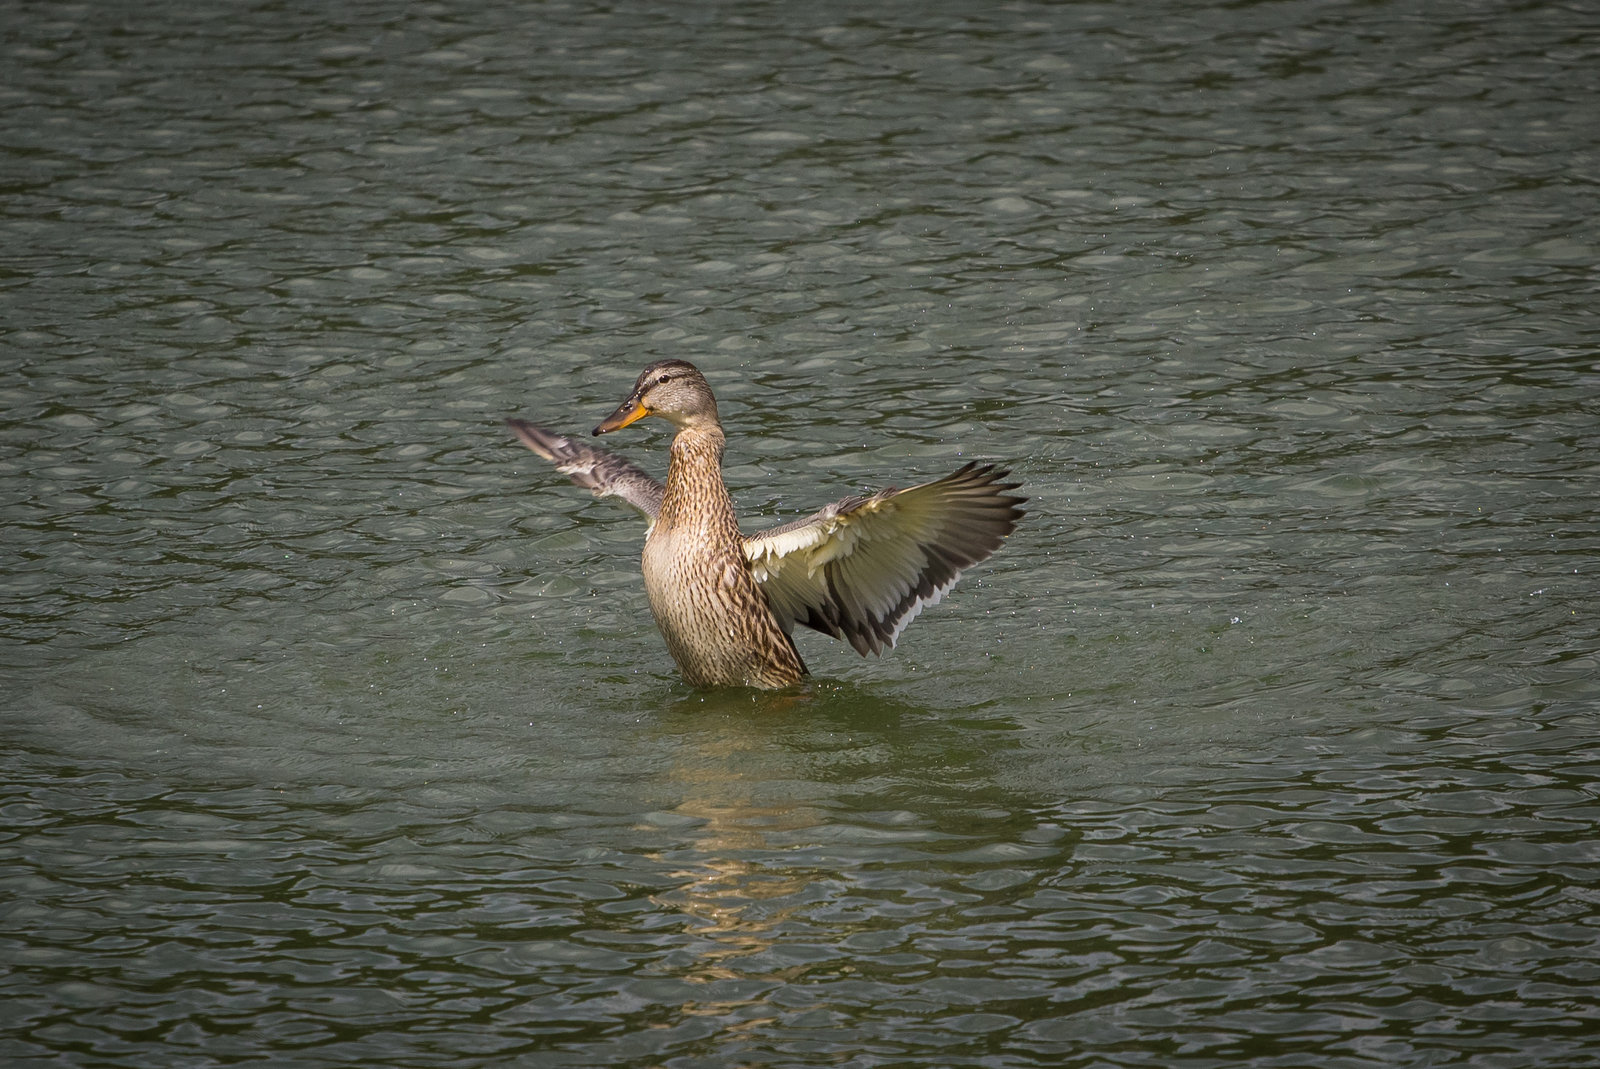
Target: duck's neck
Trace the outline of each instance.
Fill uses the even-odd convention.
[[[665,490],[657,523],[668,530],[703,529],[736,539],[739,535],[731,500],[722,479],[720,466],[726,438],[719,426],[706,427],[686,427],[679,430],[672,442]]]

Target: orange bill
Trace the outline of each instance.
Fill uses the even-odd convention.
[[[595,436],[621,429],[650,414],[649,410],[635,397],[630,397],[592,431]]]

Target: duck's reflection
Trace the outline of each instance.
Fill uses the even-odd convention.
[[[875,807],[894,808],[901,789],[923,799],[927,792],[967,794],[967,786],[992,793],[995,750],[1015,744],[993,731],[973,732],[970,725],[884,696],[866,687],[815,678],[803,687],[782,691],[733,690],[697,692],[674,701],[655,721],[674,757],[669,775],[680,793],[673,814],[699,826],[679,849],[655,855],[658,860],[693,859],[673,871],[684,883],[654,900],[694,920],[687,933],[697,938],[690,964],[679,958],[672,972],[700,981],[739,979],[785,980],[854,971],[834,954],[817,959],[798,951],[812,928],[832,947],[847,935],[834,917],[822,932],[814,915],[820,904],[837,901],[846,875],[833,858],[821,859],[814,848],[838,839],[841,812],[855,812],[862,792],[878,796]]]
[[[692,737],[694,744],[680,748],[672,776],[685,792],[673,812],[700,824],[691,846],[696,862],[674,872],[687,882],[656,900],[696,920],[692,933],[701,940],[695,964],[682,975],[702,981],[742,978],[789,979],[816,966],[813,962],[767,968],[740,968],[737,963],[774,947],[776,930],[789,927],[796,914],[816,904],[806,890],[818,879],[835,879],[837,874],[800,865],[772,855],[788,851],[805,831],[828,824],[833,792],[825,769],[830,755],[852,766],[851,751],[880,748],[911,707],[838,683],[815,681],[804,687],[775,692],[738,690],[697,693],[674,703],[660,721],[662,730]]]
[[[783,838],[822,823],[819,811],[781,788],[796,781],[795,756],[781,745],[784,734],[801,729],[800,716],[814,712],[820,701],[812,688],[776,692],[726,691],[702,693],[674,702],[662,726],[695,734],[696,744],[681,749],[671,776],[685,791],[673,813],[700,824],[690,848],[700,856],[694,865],[672,873],[687,882],[668,893],[656,896],[659,903],[694,918],[693,934],[703,941],[686,978],[705,981],[746,977],[748,972],[728,967],[731,961],[760,953],[772,946],[771,931],[796,910],[813,873],[786,865],[776,870],[749,855],[772,848],[774,836]],[[790,905],[773,904],[790,896]],[[709,1005],[703,1012],[720,1012]]]

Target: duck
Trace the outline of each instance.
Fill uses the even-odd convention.
[[[721,473],[726,440],[712,388],[696,365],[670,358],[646,366],[621,404],[592,430],[595,437],[616,432],[652,415],[674,425],[665,485],[623,457],[520,419],[506,421],[520,442],[598,498],[615,498],[640,512],[648,524],[640,566],[651,613],[684,682],[694,688],[749,687],[769,690],[794,686],[810,673],[792,638],[795,624],[847,642],[863,656],[894,648],[903,630],[924,608],[938,603],[967,569],[989,558],[1023,519],[1026,497],[1010,494],[1022,484],[1004,481],[1010,471],[974,461],[935,481],[840,499],[801,519],[744,535]]]

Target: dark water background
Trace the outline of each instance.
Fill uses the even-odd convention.
[[[1600,19],[1586,3],[185,4],[11,3],[0,8],[0,769],[0,1060],[9,1066],[896,1066],[1575,1066],[1600,1061],[1600,642],[1596,633]],[[503,431],[511,413],[578,431],[610,411],[644,363],[671,355],[698,362],[715,383],[731,439],[728,478],[752,528],[861,489],[934,477],[973,457],[1009,462],[1033,499],[1026,525],[880,661],[803,636],[815,681],[802,695],[698,694],[680,685],[642,600],[637,518],[565,485]],[[666,436],[647,423],[612,441],[660,473]]]

